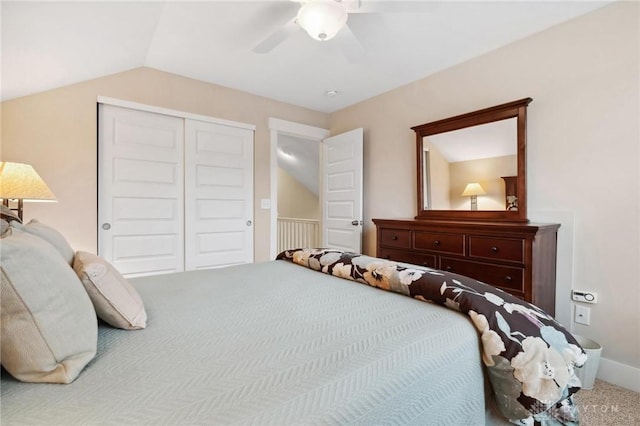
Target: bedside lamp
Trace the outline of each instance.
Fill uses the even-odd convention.
[[[31,165],[21,163],[5,162],[0,162],[0,197],[4,205],[9,208],[9,200],[17,200],[18,206],[16,210],[21,221],[23,217],[23,201],[56,201],[55,196]]]
[[[461,195],[464,196],[470,196],[470,201],[471,205],[470,206],[471,210],[477,210],[477,195],[485,195],[486,193],[482,187],[479,183],[469,183],[466,187]]]

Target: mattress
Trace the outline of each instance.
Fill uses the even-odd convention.
[[[460,312],[324,274],[286,262],[274,261],[214,269],[131,279],[145,302],[149,323],[145,330],[125,331],[100,324],[97,355],[74,382],[68,385],[20,383],[3,371],[1,419],[3,425],[28,424],[141,424],[271,424],[278,425],[301,424],[398,424],[485,425],[485,390],[478,334],[469,320]]]

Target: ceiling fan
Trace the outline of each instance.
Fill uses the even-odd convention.
[[[331,39],[339,32],[346,32],[351,40],[344,53],[352,60],[371,36],[388,30],[379,14],[384,13],[415,13],[425,12],[430,2],[406,1],[364,1],[364,5],[361,0],[291,0],[292,2],[301,3],[296,15],[291,17],[285,24],[278,28],[254,47],[251,51],[262,54],[268,53],[285,40],[303,28],[309,36],[318,41],[326,41]],[[367,20],[359,20],[358,25],[350,25],[349,18],[353,14],[366,14]]]

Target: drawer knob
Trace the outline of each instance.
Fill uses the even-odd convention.
[[[438,240],[434,240],[433,243],[435,246],[438,246],[442,243]]]
[[[494,246],[492,246],[490,250],[494,253],[497,253],[499,251],[498,247]]]
[[[445,270],[449,272],[452,271],[452,267],[449,265],[448,264],[445,268]]]
[[[383,258],[387,260],[391,259],[390,258],[390,255],[385,255]]]
[[[511,282],[513,280],[511,276],[505,276],[504,279],[507,282]]]
[[[398,239],[397,235],[393,235],[392,238],[393,241],[399,240]]]

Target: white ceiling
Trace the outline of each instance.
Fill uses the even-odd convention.
[[[349,14],[348,26],[333,39],[325,42],[314,41],[301,29],[265,55],[251,51],[255,46],[296,14],[299,4],[291,1],[154,1],[42,2],[1,0],[1,98],[6,100],[138,67],[145,66],[229,87],[323,112],[332,112],[446,68],[602,6],[610,1],[415,1],[411,2],[362,0],[362,11],[377,10],[381,13]],[[327,97],[326,90],[338,90],[338,96]]]
[[[443,157],[450,163],[464,161],[506,156],[517,155],[517,117],[508,119],[437,134],[426,137],[430,143],[435,146]]]

